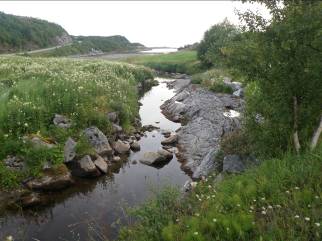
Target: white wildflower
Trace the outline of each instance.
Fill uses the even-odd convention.
[[[305,221],[310,221],[310,218],[309,217],[305,217]]]
[[[318,227],[320,227],[320,223],[316,223],[314,224]]]
[[[294,218],[298,219],[299,217],[299,215],[295,215]]]

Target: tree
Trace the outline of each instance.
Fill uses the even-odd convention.
[[[203,40],[200,43],[197,49],[198,57],[201,61],[203,65],[207,67],[216,66],[220,66],[224,61],[225,56],[223,53],[223,48],[227,46],[230,41],[238,34],[238,30],[233,24],[229,23],[226,18],[222,23],[217,24],[213,26],[207,31],[205,32]]]
[[[252,126],[253,130],[258,130],[257,137],[264,133],[272,138],[269,145],[286,150],[291,142],[294,149],[298,152],[305,146],[310,146],[313,150],[317,145],[322,129],[322,81],[321,76],[322,69],[321,56],[322,46],[321,42],[322,36],[322,2],[312,1],[282,1],[258,0],[258,2],[265,4],[272,14],[272,19],[269,21],[257,14],[249,11],[240,14],[241,19],[245,21],[243,37],[243,41],[235,43],[229,53],[230,65],[237,69],[244,74],[249,82],[254,82],[252,91],[249,96],[249,121],[253,120]],[[256,122],[254,117],[259,114],[263,116],[264,121],[260,123]]]

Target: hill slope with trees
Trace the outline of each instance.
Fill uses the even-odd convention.
[[[44,48],[52,46],[64,44],[72,41],[66,30],[57,24],[35,18],[18,16],[7,14],[0,12],[0,53],[23,51]]]

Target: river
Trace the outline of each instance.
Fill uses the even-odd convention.
[[[181,170],[180,165],[175,156],[167,165],[159,169],[141,164],[138,159],[147,151],[153,151],[161,148],[160,142],[164,138],[159,131],[148,132],[139,142],[141,146],[141,151],[135,153],[131,152],[129,158],[113,171],[113,175],[107,175],[97,179],[82,179],[74,186],[64,191],[49,194],[52,201],[49,206],[17,212],[8,212],[0,218],[0,240],[9,235],[13,236],[14,240],[37,240],[46,241],[69,240],[95,240],[116,239],[120,225],[127,222],[127,217],[124,211],[125,207],[138,205],[149,198],[153,192],[169,184],[181,187],[190,178]],[[160,105],[175,94],[173,90],[167,88],[166,81],[172,81],[172,79],[157,78],[159,84],[146,93],[141,99],[140,116],[143,125],[151,124],[161,128],[173,131],[180,127],[180,124],[172,122],[165,118],[160,111]]]

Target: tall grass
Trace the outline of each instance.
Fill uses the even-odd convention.
[[[179,52],[164,54],[150,55],[146,55],[128,58],[124,61],[131,63],[143,65],[162,72],[184,73],[191,74],[195,73],[200,72],[200,64],[198,60],[197,61],[197,56],[196,51],[179,51]]]
[[[150,240],[183,241],[238,240],[320,240],[322,235],[321,221],[322,213],[322,185],[321,181],[322,161],[322,147],[320,146],[316,152],[304,154],[300,156],[288,155],[281,159],[275,159],[264,161],[260,167],[252,169],[239,176],[227,176],[223,182],[218,184],[214,183],[214,177],[211,176],[203,182],[198,183],[196,189],[191,192],[189,197],[179,202],[176,195],[159,195],[161,199],[146,203],[141,209],[138,224],[123,229],[120,236],[120,240],[133,240],[137,241]],[[160,208],[156,203],[163,203],[167,205]],[[159,230],[159,235],[154,235],[153,230]],[[162,220],[158,216],[162,214]]]
[[[120,111],[122,126],[129,126],[138,112],[138,98],[136,85],[140,82],[147,84],[147,79],[153,79],[152,72],[144,67],[137,67],[129,64],[113,63],[105,61],[83,61],[79,60],[12,57],[0,57],[0,161],[8,155],[25,155],[30,148],[23,143],[23,136],[33,134],[58,142],[58,148],[62,145],[68,136],[77,136],[81,129],[96,124],[104,133],[109,133],[111,126],[106,117],[106,112],[115,110]],[[68,130],[63,130],[54,126],[52,122],[55,113],[64,115],[71,119],[73,124],[72,128]],[[33,158],[38,159],[43,156],[34,152]],[[0,172],[0,179],[5,179],[4,171]]]

